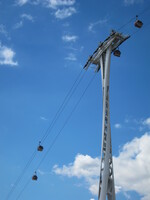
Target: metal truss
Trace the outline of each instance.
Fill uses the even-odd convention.
[[[98,200],[106,200],[106,196],[108,200],[115,200],[115,193],[114,172],[113,168],[112,151],[111,137],[110,116],[109,95],[109,85],[110,67],[111,53],[115,51],[123,42],[129,38],[129,36],[124,36],[123,34],[113,31],[112,32],[108,38],[102,43],[101,43],[95,51],[92,56],[90,56],[87,62],[84,67],[86,70],[89,68],[90,64],[92,64],[96,65],[96,72],[97,72],[101,69],[102,86],[103,96],[103,107],[102,128],[102,138],[101,153],[101,157],[100,174],[99,187]]]

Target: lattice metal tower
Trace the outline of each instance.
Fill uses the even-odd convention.
[[[101,155],[100,176],[99,185],[99,189],[98,200],[106,200],[106,196],[108,200],[115,200],[115,193],[114,174],[113,167],[112,152],[111,137],[110,116],[109,95],[109,85],[110,67],[111,53],[114,52],[114,55],[119,56],[118,52],[120,51],[116,50],[125,40],[129,38],[129,36],[126,36],[120,33],[113,31],[112,31],[110,35],[104,42],[100,44],[93,54],[88,60],[84,67],[86,70],[89,68],[90,64],[92,64],[96,65],[96,72],[97,72],[101,69],[103,97],[103,103],[102,132],[102,136]]]

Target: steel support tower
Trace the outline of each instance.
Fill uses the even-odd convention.
[[[102,86],[103,96],[103,104],[102,125],[102,136],[101,155],[100,174],[99,185],[98,200],[106,200],[106,196],[108,200],[115,200],[115,193],[114,172],[113,168],[112,151],[111,136],[110,117],[110,113],[109,92],[109,85],[110,69],[111,53],[116,51],[116,50],[123,42],[129,38],[129,36],[126,36],[120,33],[113,31],[112,31],[110,35],[104,42],[100,44],[93,54],[94,55],[90,56],[87,62],[84,67],[87,70],[91,64],[97,65],[96,66],[96,72],[97,72],[101,69]]]

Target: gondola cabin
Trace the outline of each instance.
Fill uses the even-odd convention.
[[[113,53],[114,56],[119,57],[120,57],[121,53],[119,50],[115,50]]]
[[[43,151],[43,149],[44,149],[42,145],[39,145],[37,149],[39,151]]]
[[[41,140],[39,143],[39,146],[37,148],[38,151],[43,151],[44,148],[43,147],[41,144]]]
[[[36,174],[32,176],[32,180],[35,181],[37,181],[38,178]]]
[[[134,27],[141,28],[143,26],[143,22],[139,20],[136,20],[134,24],[136,26]]]

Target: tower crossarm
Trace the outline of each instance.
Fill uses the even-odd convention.
[[[95,64],[97,66],[96,71],[97,72],[98,72],[101,66],[100,66],[99,62],[100,58],[106,51],[111,44],[112,48],[111,46],[111,52],[115,51],[122,43],[130,37],[129,35],[124,35],[121,33],[115,32],[117,31],[112,31],[110,35],[104,42],[100,43],[98,47],[94,52],[89,58],[87,62],[84,67],[85,71],[86,70],[89,68],[90,64]]]

